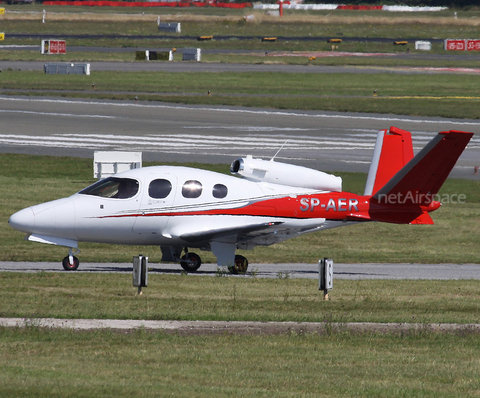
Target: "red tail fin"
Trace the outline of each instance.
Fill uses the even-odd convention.
[[[435,137],[405,166],[379,190],[374,194],[374,198],[380,203],[388,203],[390,198],[395,198],[397,204],[427,206],[432,202],[433,198],[438,192],[473,135],[473,133],[454,131],[440,133]]]
[[[371,195],[375,193],[381,188],[401,169],[413,158],[413,149],[411,137],[411,133],[392,126],[389,131],[383,130],[378,132],[374,153],[368,176],[364,195]]]

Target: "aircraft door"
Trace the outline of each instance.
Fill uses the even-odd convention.
[[[113,243],[131,243],[131,233],[140,204],[142,195],[140,182],[136,178],[112,176],[100,180],[79,192],[74,201],[75,229],[77,240],[82,241]],[[69,223],[64,220],[58,220],[62,225]]]
[[[165,214],[174,204],[177,181],[176,177],[170,174],[166,174],[159,176],[156,174],[152,174],[150,179],[146,179],[146,183],[141,202],[138,215],[136,218],[133,228],[134,233],[141,235],[145,244],[158,244],[162,238],[162,234],[167,226],[170,217]]]

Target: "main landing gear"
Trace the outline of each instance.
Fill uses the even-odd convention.
[[[180,264],[183,269],[188,272],[196,272],[202,264],[201,258],[195,253],[188,251],[188,248],[184,248],[185,253],[180,259]],[[248,269],[248,262],[247,258],[241,255],[235,255],[234,265],[229,267],[228,268],[229,272],[235,275],[240,274],[245,274]]]
[[[236,275],[237,274],[244,274],[247,272],[248,268],[248,262],[247,258],[241,255],[235,255],[235,265],[228,268],[230,272],[231,273]]]
[[[192,252],[188,252],[188,249],[185,249],[186,253],[185,255],[181,257],[181,259],[180,264],[183,269],[188,272],[196,272],[201,265],[202,264],[201,259],[197,254]]]
[[[78,251],[74,253],[72,249],[70,249],[69,255],[64,258],[62,262],[63,268],[67,271],[74,271],[78,269],[80,263],[79,260],[74,254],[76,254],[80,251]]]

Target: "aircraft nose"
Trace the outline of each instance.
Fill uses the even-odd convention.
[[[35,225],[35,216],[33,211],[30,207],[19,211],[15,213],[10,217],[9,222],[10,226],[17,230],[28,233],[31,232]]]

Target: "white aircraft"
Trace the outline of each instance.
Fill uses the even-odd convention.
[[[248,265],[246,257],[235,255],[236,249],[252,249],[258,245],[269,245],[308,233],[368,221],[377,221],[408,224],[434,224],[428,213],[439,208],[441,204],[433,199],[474,133],[452,131],[440,133],[414,157],[410,132],[392,127],[379,132],[368,177],[364,196],[341,191],[341,178],[308,168],[247,157],[232,161],[231,172],[235,177],[193,168],[165,166],[148,167],[127,171],[101,180],[69,197],[26,208],[12,215],[9,222],[12,227],[27,234],[26,240],[69,247],[71,252],[63,260],[64,270],[76,270],[80,264],[77,255],[78,242],[93,242],[132,245],[160,245],[162,252],[162,261],[178,261],[187,272],[195,272],[201,265],[201,257],[187,249],[192,247],[204,250],[211,250],[216,257],[218,265],[227,266],[232,273],[246,272]]]

